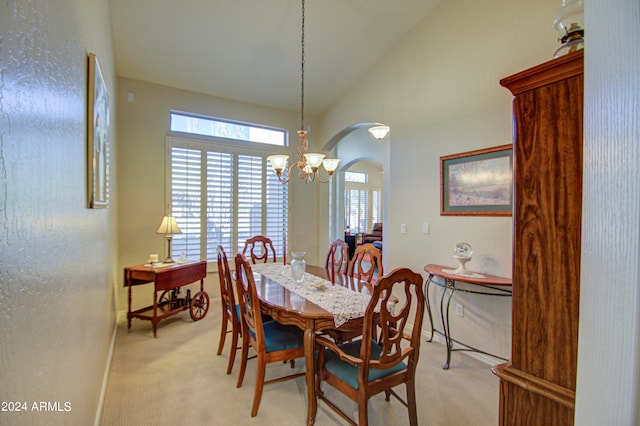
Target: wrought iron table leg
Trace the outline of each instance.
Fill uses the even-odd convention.
[[[446,287],[443,289],[443,293],[441,299],[440,308],[446,347],[447,351],[447,357],[445,365],[442,368],[446,370],[449,369],[450,362],[453,343],[450,332],[449,313],[450,302],[455,288],[453,280],[445,279],[446,283]],[[448,290],[450,290],[446,305],[446,315],[445,313],[444,304],[444,300]]]
[[[431,330],[431,335],[427,342],[432,342],[435,330],[433,321],[431,308],[430,305],[429,296],[428,289],[429,291],[429,286],[433,277],[433,274],[430,274],[425,284],[425,292],[424,290],[425,298],[425,302],[430,324]]]

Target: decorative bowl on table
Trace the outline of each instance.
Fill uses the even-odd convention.
[[[472,258],[473,251],[472,246],[468,243],[464,242],[460,242],[455,244],[453,252],[453,256],[455,260],[459,263],[459,267],[454,271],[454,274],[461,275],[471,274],[471,271],[467,270],[465,266]]]

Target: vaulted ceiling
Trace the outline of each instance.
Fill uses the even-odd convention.
[[[301,48],[301,0],[110,0],[117,72],[120,76],[255,104],[293,111],[300,110]],[[433,9],[440,0],[305,0],[305,112],[309,114],[321,113],[363,75]]]

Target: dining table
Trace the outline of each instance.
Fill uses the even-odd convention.
[[[253,264],[252,266],[256,288],[262,311],[280,323],[294,325],[304,330],[305,374],[308,398],[307,425],[314,425],[317,408],[317,402],[315,392],[315,338],[317,333],[344,332],[352,332],[362,330],[365,310],[370,300],[372,289],[370,284],[342,274],[336,275],[332,283],[328,270],[319,266],[307,265],[303,281],[297,284],[291,276],[290,266],[274,263]]]

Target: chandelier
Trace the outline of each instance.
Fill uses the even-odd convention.
[[[286,179],[283,179],[283,172],[286,168],[289,157],[288,155],[271,155],[266,158],[274,170],[280,182],[285,183],[289,182],[294,168],[298,168],[297,177],[308,183],[312,182],[317,179],[320,182],[325,183],[330,181],[332,175],[337,168],[340,160],[331,158],[325,158],[325,155],[320,153],[308,153],[308,147],[307,132],[304,128],[304,69],[305,35],[304,31],[305,27],[305,0],[301,1],[302,6],[301,47],[301,124],[296,145],[297,151],[297,161],[292,163],[289,167]],[[329,178],[323,181],[320,177],[320,166],[324,166]]]

